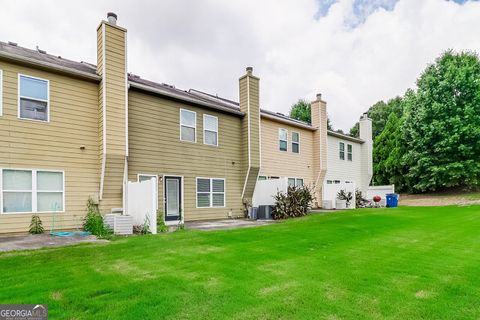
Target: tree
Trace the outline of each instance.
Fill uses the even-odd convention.
[[[303,99],[299,99],[294,105],[292,105],[290,112],[290,117],[294,119],[295,119],[309,123],[311,123],[311,107],[310,103]]]
[[[417,92],[409,91],[405,96],[405,117],[402,128],[406,145],[405,161],[409,168],[408,176],[410,190],[416,192],[433,191],[455,187],[465,187],[472,188],[480,186],[480,109],[480,62],[477,54],[469,52],[455,53],[451,51],[447,51],[432,64],[428,66],[417,81]]]
[[[398,118],[396,114],[393,111],[389,116],[382,133],[375,138],[373,152],[374,173],[373,177],[374,183],[379,185],[386,184],[395,184],[396,190],[400,191],[405,189],[405,183],[404,174],[406,170],[403,164],[403,159],[405,151],[403,138],[401,130],[401,126],[402,120]]]
[[[394,98],[389,100],[385,103],[384,101],[380,101],[371,106],[367,111],[368,116],[372,119],[372,138],[375,139],[383,130],[386,124],[387,120],[389,116],[392,112],[396,114],[399,119],[403,115],[403,109],[402,98],[398,96]],[[350,135],[357,137],[359,136],[359,124],[357,121],[350,130]]]
[[[311,123],[311,104],[307,101],[303,99],[299,99],[294,105],[292,105],[289,116],[294,119],[295,119],[309,123]],[[327,129],[329,130],[333,130],[330,119],[327,115]]]

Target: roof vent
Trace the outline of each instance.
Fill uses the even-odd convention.
[[[116,14],[112,12],[108,12],[107,15],[107,19],[110,24],[115,25],[116,25],[117,21],[117,16]]]
[[[18,44],[14,42],[10,41],[8,41],[8,44],[12,46],[17,46]]]
[[[41,50],[37,44],[36,49],[39,53],[46,54],[46,51],[45,50]]]

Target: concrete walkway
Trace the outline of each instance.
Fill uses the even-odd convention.
[[[0,236],[0,252],[3,252],[17,250],[24,250],[37,249],[45,247],[56,247],[72,245],[80,243],[101,242],[109,242],[106,240],[98,240],[95,236],[89,235],[91,236],[80,237],[82,236],[64,237],[52,236],[48,234],[41,234],[39,235],[26,235],[4,236]]]
[[[233,229],[251,227],[261,226],[271,224],[276,222],[273,220],[258,220],[236,219],[226,219],[224,220],[216,220],[202,221],[186,222],[185,225],[187,229],[204,230],[204,231],[215,230]]]

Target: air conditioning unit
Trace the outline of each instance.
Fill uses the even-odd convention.
[[[109,228],[113,230],[114,234],[119,235],[129,235],[133,234],[133,216],[114,214],[106,214],[104,217],[104,224],[108,226]]]
[[[272,214],[273,206],[267,205],[260,205],[258,208],[257,215],[257,219],[268,220],[272,219]]]

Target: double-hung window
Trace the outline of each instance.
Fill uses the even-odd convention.
[[[196,140],[196,112],[184,109],[180,109],[180,137],[181,141],[194,142],[195,144]]]
[[[280,130],[279,128],[279,147],[280,151],[287,151],[288,147],[288,131],[285,129],[281,128]]]
[[[200,208],[225,207],[225,179],[215,178],[197,178],[197,207]]]
[[[1,194],[2,210],[3,213],[28,213],[51,212],[64,212],[64,177],[63,172],[56,171],[32,170],[2,169],[2,190]]]
[[[218,118],[214,116],[204,114],[203,118],[204,132],[204,144],[216,146],[218,146]]]
[[[345,144],[342,142],[340,142],[339,145],[339,156],[340,160],[345,160]]]
[[[303,187],[304,183],[304,182],[303,178],[288,178],[288,186],[291,187]]]
[[[292,132],[292,152],[295,153],[299,153],[300,138],[300,134],[297,132]]]
[[[353,158],[352,153],[352,146],[351,144],[347,144],[347,159],[348,161],[352,161]]]
[[[19,107],[18,114],[19,118],[49,122],[49,81],[24,75],[19,75]]]

